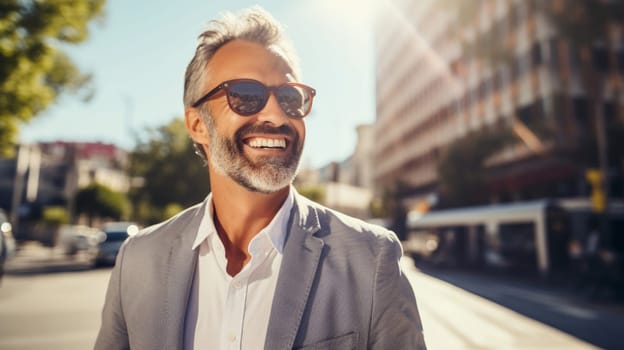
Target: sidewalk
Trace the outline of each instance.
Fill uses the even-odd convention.
[[[64,272],[84,271],[92,268],[93,264],[89,257],[81,254],[72,257],[65,255],[62,247],[48,247],[44,246],[38,242],[30,241],[21,244],[15,255],[5,262],[5,275],[27,275]]]
[[[611,296],[591,296],[582,288],[576,288],[561,282],[551,282],[539,279],[538,277],[532,278],[512,274],[508,275],[478,270],[455,268],[442,268],[430,266],[417,262],[418,269],[424,273],[442,280],[474,293],[495,301],[501,302],[496,296],[504,291],[511,295],[513,290],[524,298],[536,300],[556,300],[560,302],[591,310],[609,313],[619,316],[624,317],[624,300]],[[488,295],[487,290],[482,286],[488,286],[497,290],[495,297]]]
[[[624,323],[624,302],[613,299],[593,299],[569,286],[550,282],[536,278],[527,278],[510,273],[506,274],[456,268],[446,268],[427,266],[417,263],[415,268],[422,273],[491,301],[509,310],[517,313],[530,319],[551,327],[600,348],[609,349],[624,349],[624,341],[621,335]],[[449,300],[451,305],[455,300]]]

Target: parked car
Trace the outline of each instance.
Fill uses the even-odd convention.
[[[0,238],[0,260],[4,261],[14,255],[16,251],[16,243],[13,234],[12,230],[12,226],[4,210],[0,209],[0,235],[3,235]]]
[[[114,265],[118,253],[123,243],[128,237],[137,233],[140,228],[135,223],[129,222],[114,222],[103,225],[102,234],[99,241],[95,263],[96,266],[105,265]]]
[[[75,258],[81,254],[86,254],[89,258],[93,258],[96,254],[98,250],[98,243],[102,238],[103,232],[98,229],[83,225],[65,225],[61,227],[59,234],[59,242],[66,256]]]

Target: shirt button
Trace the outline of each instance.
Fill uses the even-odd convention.
[[[228,337],[228,341],[231,342],[235,342],[237,338],[236,335],[232,334],[231,333]]]
[[[241,289],[242,285],[240,282],[235,282],[233,285],[234,288],[237,289]]]

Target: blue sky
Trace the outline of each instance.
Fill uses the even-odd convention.
[[[88,104],[71,95],[63,96],[51,107],[21,129],[21,142],[62,140],[73,141],[98,141],[114,143],[128,149],[135,145],[130,130],[140,130],[165,124],[174,118],[183,116],[182,93],[184,71],[195,49],[197,36],[209,20],[217,17],[223,11],[235,11],[257,3],[274,15],[284,26],[300,57],[304,83],[316,88],[318,92],[312,114],[307,117],[307,137],[303,160],[307,166],[321,166],[333,160],[341,160],[350,155],[354,148],[356,139],[355,127],[360,124],[373,122],[375,110],[373,48],[371,11],[365,0],[328,0],[254,1],[232,0],[225,1],[199,0],[108,0],[106,14],[101,23],[93,23],[89,41],[66,50],[80,67],[94,75],[95,96]]]

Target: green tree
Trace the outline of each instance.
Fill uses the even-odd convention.
[[[84,91],[90,76],[81,73],[68,56],[58,49],[59,44],[77,44],[88,38],[88,23],[102,14],[106,0],[1,0],[0,5],[0,156],[9,156],[13,153],[14,145],[17,139],[19,124],[28,121],[48,106],[64,91]]]
[[[616,46],[623,41],[617,38],[623,25],[624,1],[558,0],[551,3],[547,11],[559,34],[573,57],[577,58],[580,63],[580,74],[588,103],[589,111],[589,125],[581,125],[583,129],[588,127],[592,131],[579,130],[578,151],[587,168],[598,166],[603,174],[608,174],[610,166],[619,166],[624,158],[624,152],[621,147],[623,115],[621,106],[613,110],[620,116],[612,115],[606,117],[604,107],[605,93],[610,87],[614,96],[622,96],[622,78],[618,70],[618,63]],[[605,194],[605,202],[609,202],[608,177],[603,177],[601,186]],[[584,147],[596,144],[594,157],[583,157]],[[604,54],[605,61],[600,60],[601,53]],[[570,106],[571,96],[567,99]],[[567,88],[571,86],[568,81]],[[616,104],[618,99],[614,98]]]
[[[404,182],[400,180],[384,188],[381,197],[373,199],[369,205],[369,210],[373,218],[382,218],[388,220],[389,228],[396,233],[400,240],[405,240],[407,236],[406,217],[407,219],[407,209],[403,203],[404,198],[409,194],[409,188]]]
[[[209,177],[207,169],[202,166],[202,161],[195,153],[192,141],[189,137],[182,118],[176,118],[167,124],[158,128],[149,130],[147,140],[140,141],[131,155],[130,170],[131,177],[143,179],[143,185],[135,188],[131,191],[131,200],[133,204],[135,219],[148,223],[157,222],[167,218],[167,214],[172,213],[172,205],[187,207],[203,200],[210,191]]]
[[[323,188],[324,187],[312,185],[306,185],[304,186],[299,186],[297,187],[297,191],[302,195],[316,202],[323,203],[325,199],[325,192]]]
[[[474,132],[451,144],[444,153],[438,165],[439,180],[442,193],[442,207],[453,207],[480,204],[486,200],[487,190],[487,177],[486,160],[507,144],[515,141],[511,135],[511,131],[493,131],[488,129]]]
[[[98,217],[119,220],[127,215],[129,207],[128,200],[124,194],[116,192],[105,186],[100,184],[92,184],[78,191],[76,195],[76,210],[77,214],[83,214],[87,215],[89,222],[91,226],[94,218]]]
[[[43,208],[42,219],[45,224],[53,226],[58,226],[69,223],[69,214],[66,208],[62,206],[51,206]]]

